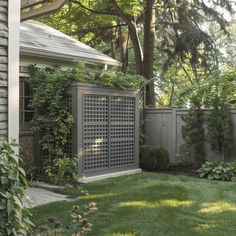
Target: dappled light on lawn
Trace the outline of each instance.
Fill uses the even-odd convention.
[[[203,207],[198,211],[201,213],[220,213],[230,211],[236,211],[236,205],[231,203],[219,201],[218,202],[208,203],[204,203],[200,206]]]
[[[82,196],[79,198],[82,199],[87,200],[92,199],[102,199],[108,197],[114,196],[114,194],[90,194],[92,195],[88,194],[90,195]]]
[[[202,223],[198,225],[195,229],[198,231],[208,230],[216,226],[213,224]]]
[[[126,207],[143,208],[150,208],[167,207],[179,207],[183,206],[187,207],[191,205],[192,203],[192,201],[182,201],[175,199],[165,199],[167,200],[162,200],[154,202],[148,201],[132,201],[124,202],[120,203],[120,207]]]
[[[141,234],[137,234],[132,232],[128,232],[126,233],[115,233],[111,235],[114,236],[137,236]]]

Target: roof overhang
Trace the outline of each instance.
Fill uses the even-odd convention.
[[[87,53],[79,53],[82,55],[71,55],[67,54],[57,53],[53,51],[45,50],[34,48],[34,49],[29,47],[21,46],[20,49],[20,55],[23,56],[34,56],[38,58],[44,58],[50,59],[61,60],[69,62],[74,62],[78,60],[84,61],[89,63],[93,63],[106,65],[115,66],[121,66],[121,63],[115,60],[106,60],[103,58],[92,58],[87,55],[85,54]]]

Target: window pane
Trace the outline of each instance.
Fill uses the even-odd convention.
[[[24,90],[25,93],[24,96],[32,96],[32,90],[27,82],[24,82],[24,87],[25,85]]]
[[[30,107],[31,103],[31,98],[29,97],[25,97],[24,100],[25,104],[24,102],[24,110],[32,110],[31,105]]]
[[[30,122],[33,118],[33,112],[25,112],[25,118],[24,122]]]
[[[20,83],[20,119],[21,125],[23,125],[26,123],[31,121],[33,117],[33,111],[31,107],[30,106],[32,98],[32,90],[29,85],[28,83],[23,80],[21,80]]]

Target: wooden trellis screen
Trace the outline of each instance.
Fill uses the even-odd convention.
[[[139,131],[139,104],[138,91],[134,90],[123,90],[103,88],[99,86],[77,83],[70,88],[69,93],[71,97],[73,114],[76,119],[76,124],[72,131],[72,153],[80,155],[79,172],[84,176],[90,176],[138,168],[138,153]]]

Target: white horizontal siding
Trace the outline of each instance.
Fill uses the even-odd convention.
[[[0,137],[5,137],[7,136],[8,128],[7,100],[7,90],[8,72],[7,74],[8,66],[8,50],[7,46],[8,42],[8,1],[6,0],[1,0],[0,3]]]

